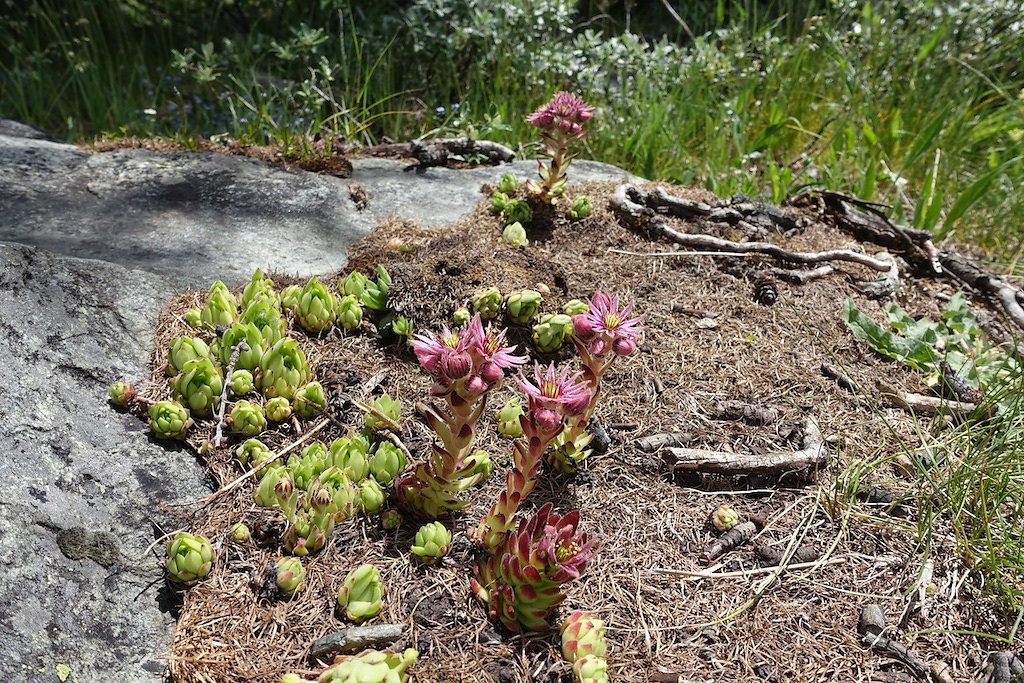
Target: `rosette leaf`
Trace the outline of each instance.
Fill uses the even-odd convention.
[[[206,537],[185,532],[179,532],[168,545],[166,552],[166,567],[168,579],[173,583],[183,586],[190,586],[209,574],[214,560],[214,553],[211,543]]]
[[[206,342],[196,337],[183,336],[172,339],[168,351],[168,362],[165,373],[169,376],[177,375],[184,367],[187,362],[199,358],[210,358],[210,349]]]
[[[358,298],[354,295],[346,295],[339,299],[337,307],[337,322],[342,326],[345,331],[352,331],[359,327],[362,321],[363,315],[363,309]]]
[[[108,399],[111,404],[121,407],[127,407],[129,403],[133,401],[137,395],[137,389],[132,385],[122,381],[112,383],[108,389]]]
[[[275,581],[278,588],[284,596],[290,597],[301,591],[304,586],[305,576],[306,573],[301,561],[298,557],[280,558],[276,564],[276,577]]]
[[[374,453],[369,461],[369,471],[380,484],[385,486],[390,485],[393,481],[408,465],[408,460],[403,451],[391,442],[383,441],[378,444]]]
[[[373,478],[366,478],[359,482],[359,493],[361,508],[366,515],[371,515],[378,514],[383,507],[386,501],[386,495],[380,484]]]
[[[318,333],[328,329],[332,326],[335,320],[337,311],[337,302],[333,294],[314,276],[308,282],[303,289],[295,313],[298,322],[302,328],[311,333]]]
[[[281,315],[280,302],[275,295],[274,299],[260,297],[250,302],[243,312],[240,321],[243,323],[255,326],[262,338],[262,345],[264,349],[269,348],[278,342],[285,335],[287,324]]]
[[[238,318],[238,305],[234,296],[223,282],[218,280],[211,287],[207,304],[201,311],[200,316],[202,325],[208,329],[212,330],[219,326],[231,326]]]
[[[505,301],[506,314],[511,322],[522,325],[530,324],[538,312],[543,301],[541,294],[534,290],[524,290],[509,294]]]
[[[304,354],[296,341],[287,337],[280,340],[263,355],[260,364],[261,375],[259,380],[261,389],[267,398],[282,397],[291,400],[299,388],[310,381],[311,373]]]
[[[496,318],[500,310],[503,303],[503,299],[499,289],[492,287],[477,292],[472,298],[472,303],[473,311],[479,314],[482,320],[490,320]]]
[[[190,410],[194,414],[200,417],[210,417],[219,405],[224,381],[220,369],[208,358],[197,358],[186,362],[180,374],[173,381],[172,388],[176,398],[180,399]]]
[[[230,386],[232,394],[237,397],[246,395],[250,393],[254,390],[255,379],[249,370],[239,369],[233,372],[230,379]]]
[[[321,414],[326,408],[327,402],[323,387],[320,383],[315,381],[309,383],[302,387],[297,391],[293,400],[294,410],[299,417],[305,420],[310,420]]]
[[[262,406],[245,400],[235,402],[227,419],[228,428],[234,433],[246,437],[255,437],[266,429],[267,423]]]
[[[358,433],[352,432],[344,437],[339,438],[332,442],[329,450],[327,459],[328,463],[347,473],[348,477],[354,482],[358,482],[366,478],[370,470],[369,459],[370,443],[366,437]]]
[[[452,534],[442,523],[434,521],[423,525],[416,533],[414,542],[409,551],[425,564],[435,564],[448,553],[452,540]]]
[[[344,612],[347,618],[354,623],[360,623],[379,614],[382,608],[383,585],[381,579],[379,570],[371,564],[363,564],[348,574],[338,592],[337,601],[340,610]]]
[[[149,406],[149,426],[155,436],[159,438],[170,439],[183,439],[188,429],[193,423],[188,410],[180,404],[174,401],[159,401]]]
[[[265,407],[265,414],[268,420],[279,423],[287,420],[292,415],[292,410],[290,402],[284,397],[278,396],[267,401]]]

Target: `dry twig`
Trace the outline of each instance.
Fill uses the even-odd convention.
[[[762,454],[748,453],[736,453],[699,449],[669,447],[664,449],[663,461],[669,469],[721,474],[730,476],[755,474],[762,475],[781,475],[792,472],[817,470],[827,464],[828,455],[823,446],[821,434],[813,420],[807,419],[804,425],[804,444],[801,450]]]
[[[245,339],[241,339],[233,348],[223,381],[223,386],[220,401],[219,412],[213,442],[214,447],[219,447],[223,438],[222,431],[225,417],[227,401],[227,395],[232,375],[241,352],[249,351],[249,347]]]

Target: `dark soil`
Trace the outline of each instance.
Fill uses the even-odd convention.
[[[803,285],[772,282],[778,298],[771,306],[753,300],[767,261],[682,253],[669,243],[656,243],[622,226],[608,208],[608,185],[573,188],[592,195],[596,211],[577,223],[553,213],[535,218],[525,250],[502,243],[499,223],[482,208],[464,224],[435,232],[399,222],[385,224],[351,252],[350,268],[369,273],[381,262],[393,273],[392,304],[421,331],[436,330],[480,287],[542,290],[545,313],[600,289],[617,293],[644,314],[646,332],[638,353],[618,361],[605,380],[598,416],[613,438],[608,453],[592,456],[574,480],[545,473],[521,514],[551,500],[559,512],[580,508],[584,527],[600,539],[600,553],[582,580],[571,586],[560,617],[577,608],[595,612],[608,623],[610,676],[615,681],[880,681],[900,666],[860,645],[856,627],[861,606],[880,602],[891,624],[899,620],[921,566],[913,528],[836,494],[834,481],[851,463],[888,458],[914,445],[934,425],[853,395],[822,375],[821,363],[839,365],[863,388],[878,380],[907,391],[921,390],[919,376],[875,356],[848,333],[839,315],[846,297],[881,320],[881,303],[861,296],[854,284],[873,275],[853,264],[837,264],[832,276]],[[408,522],[397,532],[382,532],[374,520],[355,519],[340,526],[325,551],[307,561],[307,588],[291,602],[262,600],[253,585],[281,551],[274,547],[229,545],[227,532],[239,520],[255,528],[272,522],[274,512],[254,507],[252,480],[208,506],[184,509],[182,526],[223,543],[213,574],[186,594],[170,657],[170,669],[177,683],[242,680],[275,683],[289,670],[313,677],[323,668],[305,659],[311,642],[342,627],[333,605],[343,575],[364,561],[379,567],[386,587],[383,612],[376,621],[407,624],[403,646],[419,646],[422,657],[412,671],[414,681],[570,681],[569,668],[559,654],[557,632],[512,637],[491,623],[468,589],[471,553],[455,553],[439,566],[421,567],[407,553],[417,526]],[[957,583],[963,571],[951,540],[933,549],[935,594],[927,618],[913,611],[896,638],[927,661],[945,661],[960,680],[975,672],[990,643],[958,632],[1005,632],[1006,620],[972,583]],[[665,471],[658,456],[635,448],[636,438],[666,432],[687,432],[692,447],[739,452],[771,452],[799,448],[800,434],[792,425],[813,417],[826,438],[832,464],[806,481],[684,476]],[[363,379],[384,371],[381,389],[402,400],[403,440],[422,457],[430,437],[411,409],[431,385],[405,346],[377,336],[369,325],[357,335],[298,336],[318,378],[350,370]],[[486,410],[478,445],[491,453],[497,468],[486,484],[468,492],[469,508],[448,524],[457,533],[475,525],[503,486],[510,444],[495,437],[493,412],[514,392],[508,381]],[[756,540],[704,568],[697,557],[716,535],[707,520],[723,502],[767,524]],[[205,300],[203,292],[187,292],[167,311],[158,328],[150,397],[167,395],[163,350],[171,337],[190,333],[180,314]],[[793,251],[856,246],[853,240],[809,214],[800,214],[797,232],[764,236]],[[898,302],[915,315],[937,315],[950,290],[930,281],[907,281]],[[758,555],[788,548],[812,544],[821,564],[775,576],[762,570]],[[719,404],[729,399],[774,408],[778,420],[761,425],[720,418]],[[221,485],[241,475],[231,444],[214,451],[206,460]],[[892,466],[881,465],[868,483],[901,491],[911,486]],[[679,220],[677,228],[745,240],[741,230]],[[292,428],[260,436],[278,450],[301,437]],[[530,349],[528,329],[513,328],[512,341]],[[193,446],[209,437],[212,423],[193,431]],[[328,443],[342,432],[330,425],[315,436]],[[571,350],[539,359],[572,362]],[[674,193],[707,199],[703,192],[671,188]],[[347,417],[353,427],[361,426],[359,413]]]

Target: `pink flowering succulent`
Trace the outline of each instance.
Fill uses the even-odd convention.
[[[523,521],[515,531],[506,535],[495,553],[477,560],[471,585],[476,595],[487,604],[489,615],[513,632],[549,630],[550,626],[547,620],[553,609],[565,599],[562,587],[578,578],[583,574],[596,552],[594,542],[589,539],[587,533],[579,531],[579,511],[574,511],[562,517],[554,513],[549,501],[532,518]]]
[[[526,121],[540,129],[542,139],[545,145],[545,155],[551,160],[546,167],[542,160],[538,162],[539,166],[540,184],[531,179],[526,185],[529,193],[548,203],[553,203],[565,193],[567,182],[567,169],[573,157],[568,154],[570,141],[582,138],[586,135],[583,125],[593,116],[594,110],[575,94],[567,92],[557,92],[549,102],[527,117]]]
[[[565,429],[553,442],[553,447],[548,457],[548,465],[565,474],[574,474],[578,465],[591,453],[588,448],[593,436],[586,431],[588,423],[593,414],[600,391],[600,384],[603,376],[619,356],[627,356],[635,353],[642,331],[642,317],[634,315],[632,304],[623,305],[618,296],[611,296],[601,291],[595,291],[589,302],[588,310],[573,317],[574,334],[573,341],[583,365],[583,377],[589,388],[590,403],[584,409],[568,420]]]
[[[524,437],[513,444],[512,467],[506,474],[506,486],[489,513],[481,521],[474,533],[475,538],[480,545],[490,552],[497,550],[515,523],[515,514],[520,504],[535,488],[540,465],[548,447],[562,432],[567,423],[587,409],[591,402],[591,390],[579,373],[574,373],[567,367],[557,370],[553,362],[544,371],[539,364],[535,364],[533,383],[521,373],[516,381],[528,398],[528,409],[526,414],[520,417]]]
[[[415,335],[413,349],[422,367],[430,374],[434,381],[430,394],[444,399],[446,404],[443,408],[423,402],[417,405],[417,410],[437,436],[440,443],[434,443],[429,459],[416,465],[412,472],[396,480],[396,492],[399,500],[406,509],[419,517],[435,519],[462,508],[468,503],[458,498],[458,493],[480,482],[484,476],[476,461],[469,458],[473,449],[476,426],[484,410],[488,392],[501,384],[506,369],[515,368],[525,362],[526,357],[514,355],[515,347],[507,346],[504,330],[497,330],[490,325],[485,329],[477,314],[464,329],[454,332],[444,326],[440,335]]]

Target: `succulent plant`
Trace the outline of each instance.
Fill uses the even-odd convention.
[[[272,280],[265,277],[261,269],[256,269],[252,275],[250,281],[244,289],[240,299],[240,306],[243,311],[248,308],[253,301],[260,298],[266,298],[273,300],[277,298],[277,294]]]
[[[490,320],[496,318],[500,310],[503,303],[503,299],[499,290],[493,286],[479,291],[473,296],[472,301],[473,311],[479,314],[482,320]]]
[[[408,675],[407,670],[418,660],[418,651],[410,648],[401,653],[386,651],[366,650],[354,656],[337,656],[334,664],[323,672],[317,679],[317,683],[406,683]]]
[[[247,543],[251,538],[251,533],[249,527],[243,523],[237,523],[231,527],[231,537],[233,541],[240,544],[243,543]]]
[[[511,322],[522,325],[529,325],[537,314],[543,301],[541,294],[534,290],[524,290],[517,292],[513,292],[506,297],[505,304],[507,317]]]
[[[287,466],[300,489],[307,490],[312,482],[324,472],[330,465],[330,459],[322,442],[314,441],[298,453],[294,453],[288,458]]]
[[[283,595],[289,597],[301,591],[304,586],[305,576],[305,569],[302,564],[301,560],[297,557],[285,557],[278,560],[276,564],[276,577],[275,582],[278,588]]]
[[[520,419],[524,414],[524,412],[518,397],[512,397],[501,407],[496,416],[498,433],[504,437],[514,439],[523,436],[523,431]]]
[[[573,330],[573,322],[570,316],[563,314],[545,314],[539,323],[532,328],[532,340],[537,350],[542,353],[550,353],[559,350],[567,338],[571,337]]]
[[[586,133],[583,126],[593,115],[594,110],[575,94],[567,92],[557,92],[549,102],[527,117],[527,122],[538,128],[545,146],[543,154],[551,160],[546,167],[542,161],[538,161],[541,183],[531,179],[527,181],[526,189],[529,194],[545,202],[553,204],[560,197],[564,195],[567,184],[567,170],[573,157],[569,153],[569,145],[573,140],[584,137]]]
[[[288,488],[295,489],[295,483],[289,469],[285,467],[272,467],[265,470],[255,493],[255,502],[258,506],[268,508],[279,507],[280,503],[278,495],[278,489],[281,482],[286,482],[281,488],[281,492],[286,492]]]
[[[210,349],[206,342],[196,337],[183,336],[172,339],[168,351],[168,363],[164,374],[173,376],[179,373],[187,362],[199,358],[210,358]]]
[[[402,517],[399,511],[394,509],[390,509],[382,512],[380,516],[381,527],[386,530],[393,530],[398,529],[402,521]]]
[[[200,309],[188,309],[183,316],[185,323],[190,327],[194,329],[201,329],[203,326],[201,313]]]
[[[593,209],[592,203],[590,197],[585,195],[580,195],[574,199],[568,212],[570,217],[575,220],[581,220],[587,217],[592,213]]]
[[[352,271],[338,283],[338,289],[347,296],[353,296],[359,299],[364,291],[369,280],[364,274],[358,271]]]
[[[211,330],[219,326],[231,326],[238,318],[237,302],[234,296],[222,281],[217,280],[211,287],[207,304],[200,312],[202,325]]]
[[[387,302],[391,279],[390,275],[384,266],[378,264],[377,269],[377,280],[366,279],[363,290],[360,296],[361,303],[368,309],[379,312],[383,312],[387,310]]]
[[[452,540],[452,534],[442,523],[434,521],[423,525],[416,533],[414,542],[409,551],[425,564],[434,564],[448,553]]]
[[[333,513],[325,513],[318,511],[299,510],[295,515],[290,526],[286,529],[283,539],[283,544],[287,552],[300,557],[315,553],[322,549],[333,530],[335,525],[335,518]]]
[[[291,405],[287,398],[280,396],[268,400],[265,405],[265,414],[268,420],[279,423],[285,421],[291,416],[292,412]]]
[[[114,405],[122,407],[126,407],[137,395],[137,389],[132,385],[122,381],[112,383],[108,389],[108,400]]]
[[[286,287],[281,294],[281,305],[284,310],[295,312],[299,304],[302,293],[302,287],[293,284]]]
[[[491,213],[500,215],[504,213],[510,201],[512,201],[508,193],[503,192],[499,190],[492,193],[490,197],[490,209]]]
[[[257,469],[264,463],[272,457],[273,453],[269,447],[261,441],[254,438],[250,438],[242,443],[235,451],[239,463],[244,467],[251,465],[252,469]]]
[[[381,581],[379,569],[370,564],[362,564],[347,575],[338,591],[337,598],[339,609],[343,611],[348,619],[355,623],[360,623],[379,614],[382,608],[383,585]]]
[[[155,436],[159,438],[170,439],[183,439],[188,429],[193,423],[188,410],[176,401],[159,401],[149,405],[149,426]]]
[[[393,481],[408,465],[408,460],[403,451],[395,445],[388,441],[382,441],[377,446],[368,463],[370,472],[379,484],[386,486],[390,485]]]
[[[589,309],[589,304],[578,299],[573,299],[566,302],[563,306],[562,313],[571,317],[586,313]]]
[[[246,395],[250,393],[254,390],[255,379],[249,370],[239,369],[233,372],[230,379],[230,388],[233,395],[237,397]]]
[[[493,464],[488,452],[484,450],[476,450],[465,459],[465,478],[472,478],[476,484],[485,481],[491,474],[493,470]]]
[[[411,321],[406,316],[395,316],[391,321],[391,329],[394,334],[399,337],[411,338],[413,333],[413,329]]]
[[[339,523],[352,517],[357,508],[362,505],[360,487],[352,481],[345,472],[335,467],[329,467],[321,473],[318,479],[317,486],[326,488],[332,497],[332,502],[328,509],[335,517],[335,521]]]
[[[727,505],[720,505],[714,512],[712,516],[712,523],[716,530],[720,532],[725,532],[735,527],[739,522],[739,518],[735,510]]]
[[[242,323],[254,326],[259,332],[262,338],[262,345],[265,350],[278,342],[284,335],[287,329],[287,324],[282,317],[280,300],[275,295],[273,299],[263,295],[251,301],[243,311],[240,319]]]
[[[516,530],[505,535],[499,548],[494,554],[478,559],[474,569],[473,590],[488,606],[489,615],[511,631],[547,631],[550,627],[546,619],[553,609],[565,599],[562,586],[580,577],[595,554],[593,543],[589,541],[586,532],[578,532],[579,514],[576,510],[563,517],[553,513],[550,501],[537,511],[534,516],[521,522]]]
[[[337,307],[337,322],[342,326],[345,331],[351,331],[359,327],[363,317],[363,310],[358,298],[354,295],[349,294],[340,298]]]
[[[529,223],[533,218],[531,206],[524,200],[510,199],[506,204],[502,212],[502,217],[504,221],[511,223]]]
[[[461,327],[466,325],[471,320],[472,314],[466,307],[461,307],[453,312],[453,322],[456,327]]]
[[[260,365],[261,375],[259,380],[261,389],[267,398],[282,397],[291,400],[299,388],[310,381],[311,373],[304,354],[296,341],[287,337],[281,339],[263,355]]]
[[[389,394],[385,393],[367,404],[393,423],[397,423],[400,417],[401,407],[400,401],[393,399]],[[365,414],[365,424],[368,429],[382,429],[388,426],[386,422],[371,412]]]
[[[293,400],[293,404],[295,412],[300,418],[307,420],[312,419],[321,414],[326,408],[327,402],[323,387],[320,383],[315,381],[307,384],[299,389],[296,393]]]
[[[308,332],[318,333],[328,329],[332,326],[336,318],[337,308],[337,302],[333,294],[314,276],[308,282],[303,289],[295,313],[299,325]]]
[[[345,436],[334,440],[331,444],[326,461],[346,473],[353,482],[358,482],[367,477],[370,471],[370,443],[364,435],[355,432],[351,432]]]
[[[359,493],[361,506],[364,513],[368,515],[374,515],[379,513],[383,507],[386,501],[386,495],[380,484],[373,478],[366,478],[359,482]]]
[[[516,221],[511,223],[504,228],[502,233],[502,237],[505,242],[514,246],[528,246],[529,242],[525,229],[520,222]]]
[[[597,618],[587,612],[577,611],[569,615],[563,622],[560,628],[562,654],[569,663],[574,663],[580,658],[587,655],[592,655],[603,658],[607,655],[607,643],[605,637],[604,621]]]
[[[246,437],[255,437],[266,429],[267,423],[262,406],[245,400],[239,400],[233,406],[227,419],[227,424],[233,433]]]
[[[507,195],[513,195],[517,190],[520,183],[519,179],[510,173],[504,173],[501,177],[497,185],[497,190]]]
[[[209,358],[197,358],[187,362],[178,376],[173,380],[172,387],[174,395],[194,414],[200,417],[211,417],[219,404],[224,385],[224,380],[220,370]]]
[[[167,559],[165,564],[169,580],[173,583],[185,586],[189,586],[208,575],[211,569],[214,558],[214,553],[211,543],[206,537],[179,531],[168,545],[166,552]]]
[[[575,661],[572,666],[575,679],[578,683],[607,683],[609,679],[607,671],[607,662],[605,658],[592,655],[585,655]]]
[[[234,369],[256,370],[259,366],[260,361],[265,351],[264,338],[260,330],[255,324],[238,322],[225,330],[221,338],[214,344],[221,364],[224,368],[228,367],[236,345],[240,344],[244,340],[247,346],[240,348]]]

